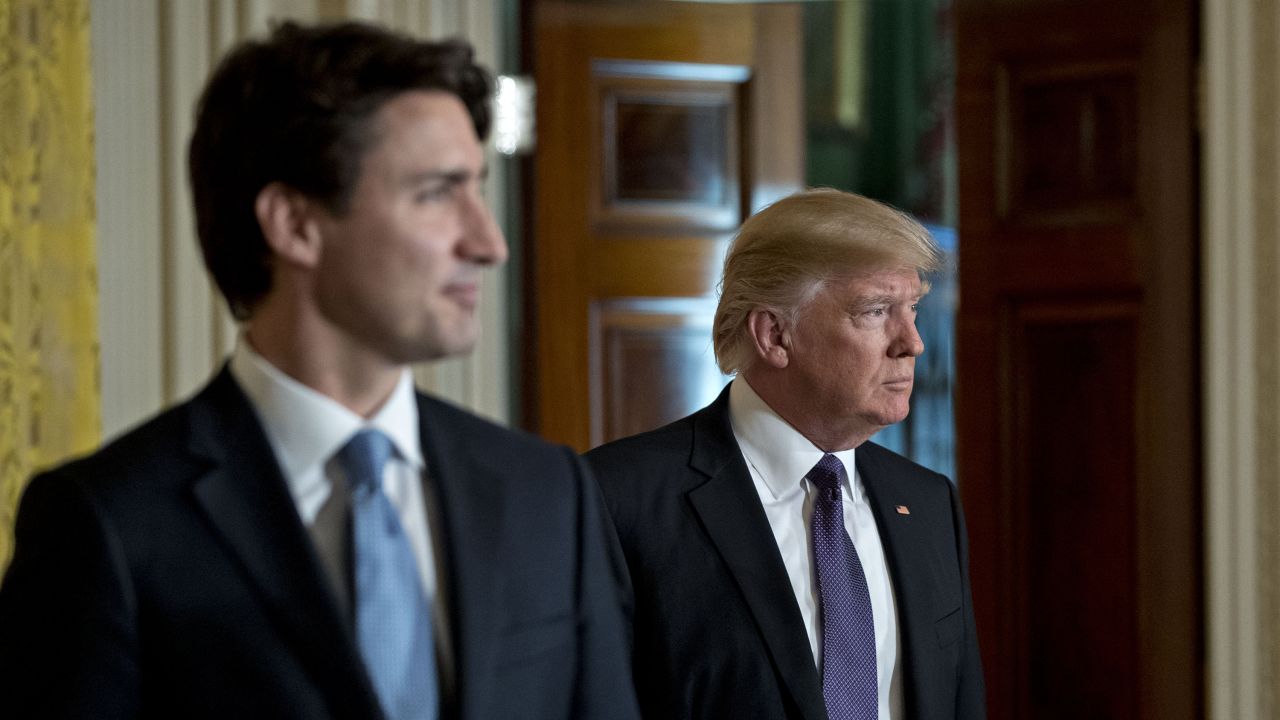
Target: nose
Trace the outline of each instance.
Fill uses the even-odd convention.
[[[463,258],[480,265],[499,265],[508,258],[508,248],[502,232],[478,189],[469,193],[464,212],[464,236],[459,251]]]
[[[901,320],[890,347],[890,355],[896,358],[917,357],[924,352],[924,343],[916,327],[914,316],[909,316]]]

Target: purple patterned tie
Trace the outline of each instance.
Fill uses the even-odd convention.
[[[876,720],[878,716],[877,668],[873,613],[867,583],[858,554],[844,526],[841,489],[846,473],[843,463],[832,454],[825,454],[806,476],[817,490],[813,510],[811,529],[817,579],[821,600],[822,642],[822,684],[825,703],[831,720]]]

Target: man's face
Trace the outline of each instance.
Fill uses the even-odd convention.
[[[922,296],[922,284],[916,271],[880,271],[831,281],[802,309],[792,337],[790,357],[785,371],[790,377],[788,385],[797,393],[796,402],[808,415],[803,424],[824,427],[833,437],[864,438],[888,425],[902,421],[907,416],[913,383],[915,358],[923,352],[923,344],[915,326],[917,304]]]
[[[465,107],[457,97],[443,92],[409,91],[385,103],[371,120],[377,139],[364,156],[347,213],[337,216],[321,212],[318,226],[323,239],[320,261],[315,274],[316,302],[325,318],[359,345],[398,365],[468,352],[475,345],[481,268],[506,260],[506,244],[480,193],[485,169],[484,153]]]

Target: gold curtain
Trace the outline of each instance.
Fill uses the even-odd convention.
[[[11,558],[13,518],[19,496],[32,472],[94,447],[100,431],[96,302],[97,286],[94,240],[94,169],[90,47],[89,0],[0,0],[0,573]]]

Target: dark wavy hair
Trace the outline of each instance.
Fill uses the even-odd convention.
[[[266,40],[242,42],[223,59],[208,83],[198,104],[194,130],[188,149],[188,165],[198,236],[206,265],[237,319],[247,319],[272,286],[272,257],[253,209],[257,195],[270,182],[282,183],[314,199],[336,215],[345,213],[359,175],[362,157],[378,139],[372,118],[382,105],[403,92],[415,90],[445,91],[458,97],[467,109],[479,138],[486,138],[489,130],[491,83],[488,72],[474,63],[472,47],[462,40],[427,42],[361,22],[307,27],[289,21],[275,28]]]

